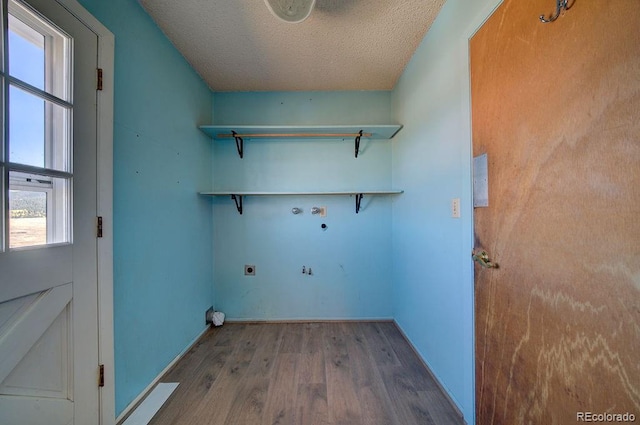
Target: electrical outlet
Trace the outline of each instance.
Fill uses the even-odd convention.
[[[453,198],[451,202],[451,216],[454,218],[460,218],[460,198]]]
[[[245,265],[244,268],[244,274],[247,276],[255,276],[256,272],[256,270],[255,265]]]

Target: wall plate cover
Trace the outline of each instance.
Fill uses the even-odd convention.
[[[489,207],[488,179],[488,158],[486,153],[473,158],[473,207]]]
[[[451,202],[451,214],[453,218],[460,218],[460,198],[453,198]]]
[[[256,270],[255,265],[245,265],[244,268],[244,274],[248,276],[255,276],[256,272]]]

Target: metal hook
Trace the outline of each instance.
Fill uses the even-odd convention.
[[[539,18],[542,23],[548,23],[553,22],[559,17],[561,13],[568,10],[572,7],[573,3],[569,6],[569,0],[556,0],[556,9],[555,14],[546,19],[542,14]]]

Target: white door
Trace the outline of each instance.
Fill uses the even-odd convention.
[[[73,424],[84,425],[97,424],[99,419],[96,215],[96,90],[97,36],[57,2],[49,0],[3,1],[3,38],[7,47],[0,62],[3,100],[0,160],[1,201],[0,252],[0,424]]]

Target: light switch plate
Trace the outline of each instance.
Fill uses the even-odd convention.
[[[460,218],[460,198],[453,198],[451,202],[451,214],[453,218]]]

